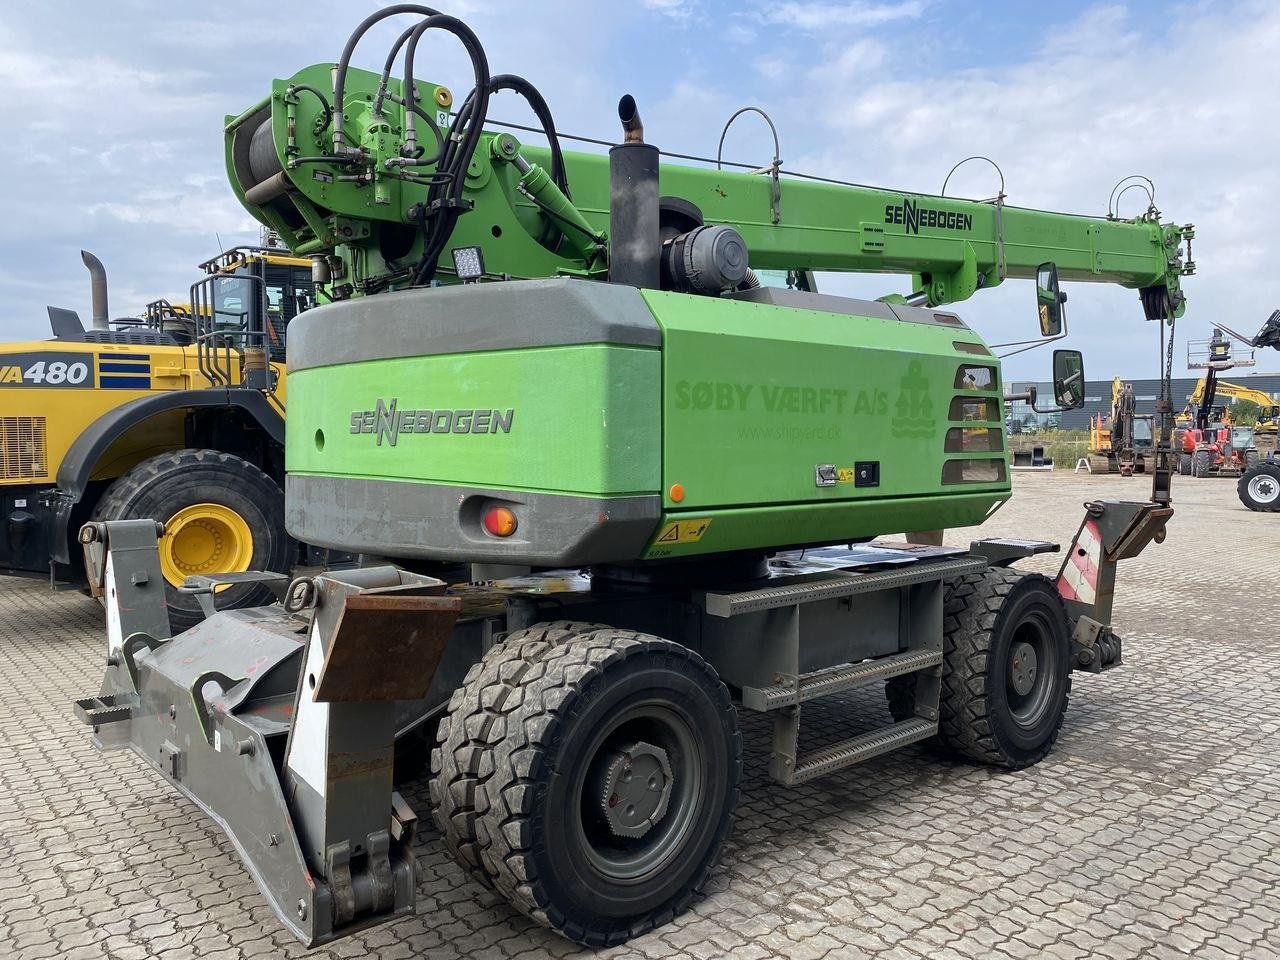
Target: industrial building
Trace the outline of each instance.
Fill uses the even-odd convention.
[[[1096,414],[1109,415],[1111,406],[1112,380],[1087,380],[1085,405],[1080,409],[1060,414],[1035,414],[1029,404],[1020,401],[1009,405],[1009,417],[1012,422],[1029,425],[1028,417],[1034,417],[1041,425],[1052,421],[1062,430],[1088,430],[1091,418]],[[1229,382],[1241,384],[1280,397],[1280,373],[1245,373],[1241,371],[1227,371],[1223,378]],[[1158,378],[1126,379],[1133,387],[1137,402],[1135,411],[1138,415],[1155,413],[1155,405],[1161,386]],[[1183,408],[1198,382],[1199,376],[1176,377],[1172,382],[1172,396],[1175,413]],[[1035,386],[1040,397],[1052,398],[1053,392],[1050,382],[1012,382],[1007,389],[1014,394],[1025,392],[1030,386]]]

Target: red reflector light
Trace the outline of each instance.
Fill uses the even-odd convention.
[[[491,534],[498,537],[507,537],[514,533],[517,528],[517,520],[513,512],[505,507],[498,506],[488,509],[483,515],[483,524],[486,530]]]

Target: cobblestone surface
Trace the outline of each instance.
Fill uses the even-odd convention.
[[[940,761],[925,748],[912,749],[798,788],[781,788],[766,779],[768,728],[747,723],[748,772],[737,826],[706,897],[676,922],[603,955],[612,957],[965,958],[1276,958],[1280,953],[1280,650],[1273,619],[1280,580],[1280,517],[1248,513],[1235,501],[1233,481],[1179,482],[1177,516],[1166,543],[1121,566],[1117,623],[1126,640],[1124,667],[1100,677],[1078,675],[1066,723],[1055,753],[1035,768],[1014,774]],[[0,653],[7,695],[0,699],[0,956],[17,958],[290,957],[306,953],[275,920],[219,829],[130,753],[97,754],[70,714],[70,700],[97,691],[103,647],[100,611],[92,601],[30,581],[0,579]],[[568,957],[586,952],[534,925],[466,878],[428,828],[419,842],[418,914],[310,954],[316,957]],[[986,535],[1039,536],[1069,540],[1086,498],[1144,495],[1143,479],[1019,476],[1017,495],[985,528]],[[884,705],[864,698],[805,715],[836,731],[854,708],[881,718]],[[417,784],[408,799],[425,814],[426,784]],[[1031,566],[1048,571],[1055,562],[1039,557]]]

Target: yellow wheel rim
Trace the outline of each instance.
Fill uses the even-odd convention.
[[[168,583],[176,587],[182,585],[187,576],[242,572],[248,570],[253,557],[253,536],[247,523],[236,511],[217,503],[200,503],[183,508],[165,523],[165,533],[159,543],[162,574]]]

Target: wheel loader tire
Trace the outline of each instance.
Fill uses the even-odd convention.
[[[114,481],[93,509],[94,521],[153,518],[167,525],[160,549],[170,624],[175,634],[205,619],[196,597],[176,590],[186,575],[259,570],[289,573],[293,548],[284,524],[284,495],[279,486],[256,466],[232,454],[208,449],[182,449],[144,460]],[[219,610],[270,604],[274,595],[261,583],[226,587],[215,595]]]
[[[1250,510],[1261,512],[1280,512],[1280,460],[1269,459],[1258,461],[1247,468],[1242,474],[1237,483],[1237,490],[1240,501]]]
[[[1051,579],[1005,568],[993,568],[946,582],[944,600],[944,659],[941,685],[938,747],[950,756],[1018,770],[1036,763],[1049,752],[1057,738],[1069,699],[1071,662],[1068,623],[1065,608]],[[909,675],[888,680],[885,686],[890,712],[896,722],[914,716],[916,677]],[[1014,667],[1022,644],[1032,647],[1034,675],[1028,680],[1025,661]],[[1030,684],[1023,694],[1014,685]]]
[[[1249,449],[1244,452],[1244,458],[1243,456],[1245,470],[1251,467],[1260,460],[1260,453],[1255,449]]]
[[[1210,451],[1206,450],[1199,450],[1193,455],[1192,462],[1192,476],[1199,478],[1204,478],[1209,476],[1212,461]]]
[[[742,767],[741,739],[730,694],[711,667],[690,649],[650,635],[607,629],[585,634],[546,652],[521,683],[519,706],[507,715],[504,735],[492,750],[494,772],[486,787],[489,807],[476,824],[482,860],[496,887],[518,910],[571,939],[592,946],[615,945],[671,920],[689,906],[707,879],[732,824]]]
[[[1187,476],[1191,475],[1192,469],[1192,455],[1185,453],[1178,455],[1178,475]]]
[[[492,879],[481,864],[476,844],[475,822],[484,808],[486,784],[493,773],[492,746],[504,735],[507,714],[520,704],[523,691],[521,683],[536,670],[542,657],[554,647],[580,635],[607,628],[601,624],[556,620],[511,633],[468,670],[461,687],[455,690],[435,732],[434,748],[430,752],[431,777],[429,791],[432,816],[450,853],[479,882],[492,888]],[[396,778],[412,776],[407,752],[403,761],[397,756]]]

